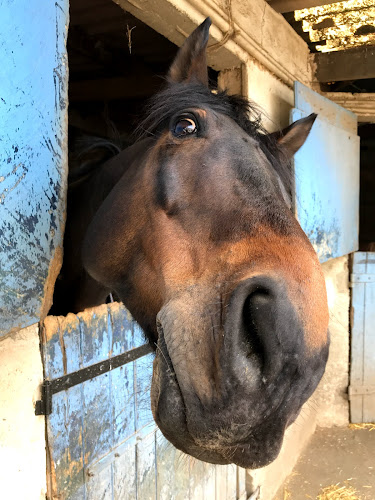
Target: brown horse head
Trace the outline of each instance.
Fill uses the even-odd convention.
[[[154,417],[163,434],[179,449],[202,460],[218,464],[235,463],[244,467],[260,467],[272,461],[278,454],[286,427],[296,418],[302,405],[315,389],[324,371],[328,349],[328,317],[324,279],[315,252],[289,208],[289,160],[306,138],[316,116],[311,116],[295,123],[280,135],[268,135],[247,115],[251,107],[244,99],[210,91],[207,86],[206,48],[210,21],[206,20],[184,43],[170,69],[168,86],[154,98],[142,126],[151,138],[146,140],[143,152],[126,170],[93,219],[86,236],[83,252],[84,265],[93,278],[118,294],[156,348],[151,396]]]

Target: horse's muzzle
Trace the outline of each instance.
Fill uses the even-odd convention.
[[[267,276],[256,276],[241,282],[231,294],[226,306],[212,307],[213,299],[198,298],[196,290],[190,290],[189,294],[167,304],[158,315],[159,339],[152,386],[152,403],[155,420],[166,437],[178,448],[200,459],[215,463],[235,463],[243,467],[261,467],[274,460],[280,449],[285,429],[298,413],[302,405],[315,389],[323,373],[329,348],[325,345],[319,352],[309,353],[305,345],[303,328],[297,312],[289,299],[285,284]]]

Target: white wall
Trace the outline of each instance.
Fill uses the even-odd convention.
[[[40,399],[39,388],[43,380],[43,372],[39,347],[38,325],[36,324],[11,334],[0,340],[0,497],[4,499],[19,500],[34,500],[45,499],[46,489],[45,420],[43,416],[35,416],[34,411],[35,400]]]

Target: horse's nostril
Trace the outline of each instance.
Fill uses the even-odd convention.
[[[272,291],[263,287],[258,287],[246,297],[243,307],[242,318],[243,329],[245,340],[246,352],[247,357],[260,363],[260,368],[266,380],[271,381],[279,372],[282,366],[282,347],[280,341],[279,331],[280,327],[278,323],[280,320],[278,299]]]
[[[270,299],[269,292],[262,287],[251,293],[245,300],[243,308],[243,324],[246,343],[248,347],[248,351],[247,356],[250,358],[257,357],[264,366],[265,359],[264,344],[262,338],[264,333],[263,316],[270,313],[270,309],[269,305]]]

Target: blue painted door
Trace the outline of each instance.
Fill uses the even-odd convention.
[[[121,500],[172,500],[228,500],[245,499],[245,470],[234,466],[216,466],[193,459],[175,449],[162,435],[154,423],[150,406],[150,389],[152,372],[153,354],[148,354],[136,360],[54,395],[52,401],[52,413],[47,417],[48,451],[50,471],[48,483],[49,497],[64,500],[114,499]],[[70,314],[66,317],[46,317],[43,329],[43,353],[46,377],[49,381],[131,350],[144,344],[143,333],[122,305],[111,303],[76,315]]]
[[[350,415],[352,423],[375,422],[375,252],[355,252],[353,258],[351,281],[352,292],[351,303],[351,354],[349,395],[350,401]]]
[[[54,283],[62,261],[62,238],[64,218],[67,170],[67,61],[66,44],[68,17],[68,0],[61,0],[42,2],[38,0],[2,0],[0,21],[0,231],[0,336],[37,322],[47,314],[51,303]]]
[[[294,160],[295,182],[295,193],[294,202],[296,215],[303,229],[312,243],[321,262],[348,254],[358,249],[359,213],[359,138],[357,134],[357,120],[356,115],[299,83],[295,81],[295,107],[291,113],[291,122],[316,112],[318,116],[304,145],[297,153]]]

